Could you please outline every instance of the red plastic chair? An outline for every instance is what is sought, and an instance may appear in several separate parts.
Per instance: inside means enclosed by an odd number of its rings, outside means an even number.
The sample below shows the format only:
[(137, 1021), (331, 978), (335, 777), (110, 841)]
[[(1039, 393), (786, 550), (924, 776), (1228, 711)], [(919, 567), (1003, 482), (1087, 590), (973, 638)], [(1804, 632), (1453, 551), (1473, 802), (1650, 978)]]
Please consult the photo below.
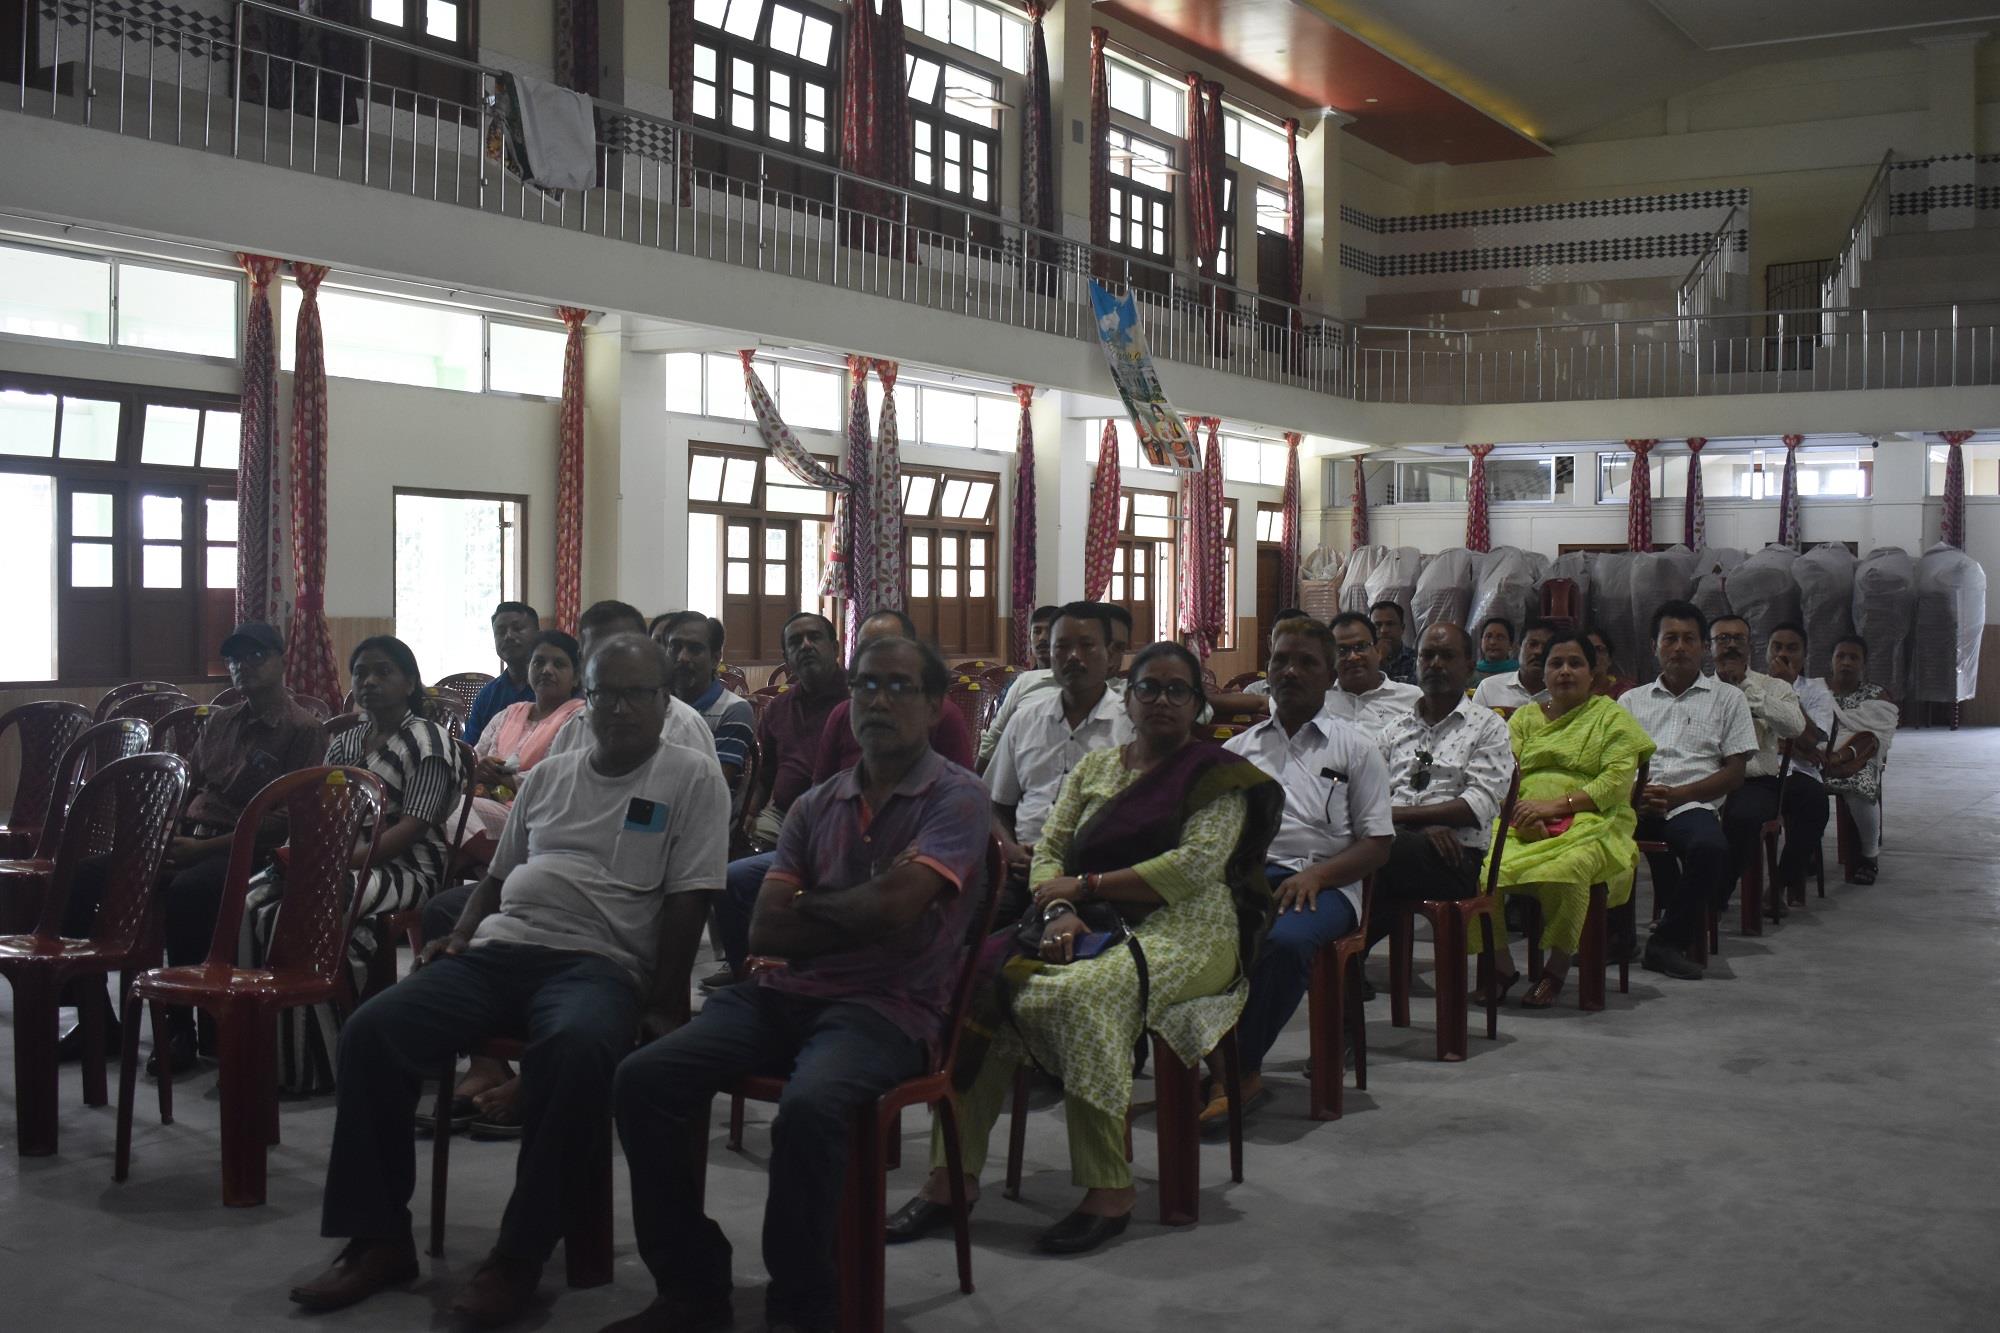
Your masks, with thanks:
[(324, 699), (311, 695), (293, 692), (289, 695), (294, 704), (323, 722), (332, 715), (333, 709)]
[(49, 807), (60, 757), (70, 744), (91, 725), (91, 713), (80, 704), (50, 700), (22, 704), (0, 716), (0, 738), (10, 730), (15, 731), (20, 755), (13, 803), (6, 823), (0, 826), (0, 859), (32, 855)]
[(794, 674), (788, 664), (781, 663), (772, 670), (766, 682), (765, 689), (787, 688), (795, 682)]
[[(188, 772), (185, 762), (170, 755), (146, 754), (117, 760), (85, 782), (66, 818), (39, 920), (31, 934), (0, 936), (0, 973), (13, 985), (18, 1146), (21, 1156), (51, 1155), (58, 1146), (58, 1009), (63, 986), (74, 979), (99, 985), (112, 971), (130, 971), (157, 960), (160, 944), (152, 897), (168, 841), (187, 794)], [(63, 919), (78, 866), (88, 858), (101, 866), (101, 894), (88, 938), (63, 938)], [(106, 1102), (106, 1075), (100, 1005), (80, 1004), (84, 1051), (83, 1084), (85, 1105), (98, 1107)]]
[(194, 750), (216, 710), (214, 706), (196, 704), (175, 709), (157, 720), (152, 729), (152, 744), (158, 752), (173, 754), (183, 759), (191, 759)]
[(1499, 1001), (1490, 984), (1497, 969), (1497, 944), (1507, 939), (1498, 886), (1505, 841), (1518, 798), (1520, 774), (1517, 766), (1498, 818), (1498, 831), (1488, 866), (1484, 893), (1466, 900), (1425, 899), (1419, 902), (1398, 901), (1391, 924), (1390, 987), (1392, 1026), (1409, 1027), (1415, 916), (1420, 912), (1431, 924), (1434, 944), (1437, 1061), (1462, 1062), (1468, 1055), (1468, 1007), (1464, 963), (1472, 920), (1482, 921), (1483, 948), (1479, 966), (1480, 984), (1488, 989), (1486, 1039), (1497, 1040)]
[(717, 675), (725, 689), (740, 696), (748, 697), (750, 693), (745, 672), (739, 667), (725, 665), (718, 668)]
[(30, 856), (0, 862), (0, 928), (12, 933), (25, 933), (34, 929), (62, 835), (66, 814), (86, 781), (114, 761), (144, 753), (152, 743), (148, 724), (135, 719), (115, 719), (91, 725), (73, 740), (57, 762), (47, 812)]
[(1250, 685), (1266, 679), (1266, 673), (1260, 669), (1241, 673), (1227, 681), (1222, 687), (1220, 692), (1230, 694), (1241, 693)]
[(244, 701), (247, 696), (241, 689), (231, 686), (220, 691), (209, 701), (211, 706), (217, 708), (229, 707)]
[[(973, 913), (938, 1057), (927, 1072), (883, 1093), (873, 1108), (863, 1107), (855, 1118), (836, 1244), (840, 1276), (840, 1327), (844, 1330), (880, 1330), (885, 1314), (886, 1170), (900, 1163), (900, 1115), (907, 1106), (929, 1106), (941, 1121), (951, 1186), (959, 1286), (963, 1294), (973, 1293), (968, 1205), (964, 1197), (958, 1126), (958, 1094), (953, 1085), (953, 1069), (978, 970), (981, 943), (990, 933), (1006, 870), (998, 840), (990, 840), (985, 869), (984, 900)], [(740, 1080), (732, 1091), (729, 1147), (740, 1151), (743, 1101), (777, 1102), (787, 1081), (776, 1077), (751, 1077)]]
[(454, 742), (459, 739), (469, 715), (469, 706), (453, 695), (442, 692), (435, 686), (425, 688), (426, 717), (443, 728)]
[(1773, 923), (1779, 920), (1776, 910), (1767, 910), (1766, 898), (1767, 886), (1777, 886), (1779, 841), (1782, 831), (1783, 791), (1789, 775), (1790, 759), (1789, 754), (1782, 760), (1779, 778), (1779, 815), (1760, 825), (1758, 840), (1759, 855), (1754, 855), (1740, 877), (1738, 886), (1740, 930), (1745, 935), (1763, 935), (1763, 918), (1768, 914)]
[[(224, 892), (207, 962), (198, 965), (155, 969), (137, 976), (124, 1001), (115, 1181), (127, 1179), (140, 1004), (150, 1004), (155, 1051), (167, 1049), (166, 1005), (204, 1008), (215, 1020), (219, 1035), (223, 1197), (227, 1206), (251, 1206), (265, 1202), (267, 1146), (278, 1140), (275, 1019), (282, 1009), (327, 1002), (350, 1007), (355, 999), (344, 961), (351, 932), (352, 862), (360, 846), (372, 860), (385, 806), (382, 784), (359, 767), (318, 767), (287, 774), (266, 787), (245, 807), (232, 838)], [(287, 817), (290, 853), (285, 887), (264, 968), (235, 967), (245, 900), (256, 859), (256, 834), (266, 817), (281, 808)], [(158, 1085), (161, 1123), (172, 1123), (172, 1072), (162, 1061)]]
[(1540, 591), (1541, 618), (1552, 622), (1565, 629), (1575, 628), (1581, 618), (1581, 600), (1579, 587), (1574, 580), (1553, 578), (1543, 581)]
[(1355, 1051), (1355, 1087), (1366, 1091), (1366, 1032), (1360, 986), (1373, 898), (1373, 876), (1362, 881), (1362, 910), (1356, 931), (1320, 946), (1313, 960), (1308, 996), (1312, 1068), (1309, 1083), (1309, 1114), (1313, 1120), (1338, 1120), (1343, 1114), (1346, 1041), (1352, 1039)]
[(195, 700), (179, 690), (159, 690), (133, 695), (120, 702), (110, 713), (110, 718), (134, 718), (151, 725), (179, 709), (194, 706)]
[(93, 710), (93, 720), (101, 722), (110, 718), (116, 709), (128, 699), (138, 695), (162, 692), (181, 693), (179, 686), (164, 681), (148, 680), (122, 684), (114, 687), (101, 696)]
[(986, 673), (1000, 668), (1002, 664), (986, 659), (976, 659), (952, 665), (950, 669), (955, 675), (981, 677)]
[(440, 695), (449, 697), (457, 702), (463, 715), (467, 717), (480, 692), (496, 678), (492, 675), (481, 672), (462, 672), (448, 675), (436, 682), (432, 688)]

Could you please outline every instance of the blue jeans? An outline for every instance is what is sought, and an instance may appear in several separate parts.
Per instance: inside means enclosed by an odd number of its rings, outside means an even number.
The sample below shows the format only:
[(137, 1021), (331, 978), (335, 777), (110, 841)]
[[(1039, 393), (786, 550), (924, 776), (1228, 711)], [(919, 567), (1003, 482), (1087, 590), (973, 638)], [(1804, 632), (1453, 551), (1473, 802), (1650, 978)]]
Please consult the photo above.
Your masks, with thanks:
[(637, 1247), (662, 1294), (696, 1302), (727, 1293), (731, 1286), (731, 1245), (698, 1203), (696, 1136), (704, 1134), (711, 1098), (743, 1075), (776, 1075), (788, 1078), (773, 1126), (762, 1249), (771, 1282), (766, 1301), (771, 1316), (811, 1324), (834, 1322), (838, 1292), (835, 1240), (855, 1111), (924, 1069), (925, 1047), (866, 1005), (787, 995), (751, 981), (715, 993), (691, 1023), (628, 1056), (616, 1071), (616, 1124), (630, 1170)]
[(338, 1048), (336, 1121), (323, 1202), (322, 1235), (339, 1238), (398, 1239), (410, 1233), (409, 1201), (415, 1182), (414, 1118), (422, 1080), (434, 1077), (455, 1054), (487, 1036), (526, 1033), (519, 1102), (523, 1128), (514, 1190), (504, 1213), (495, 1249), (511, 1257), (543, 1262), (563, 1234), (565, 1186), (584, 1177), (611, 1128), (609, 1112), (613, 1079), (620, 1059), (631, 1050), (640, 1010), (639, 988), (623, 967), (594, 954), (495, 942), (436, 959), (357, 1008), (342, 1030)]
[(741, 976), (747, 953), (751, 917), (765, 875), (775, 861), (775, 853), (762, 853), (730, 862), (727, 867), (725, 892), (714, 903), (714, 921), (729, 965)]
[[(1315, 910), (1293, 910), (1277, 917), (1259, 952), (1245, 1009), (1239, 1021), (1238, 1038), (1245, 1072), (1260, 1072), (1264, 1058), (1296, 1010), (1309, 987), (1314, 956), (1322, 945), (1355, 931), (1359, 917), (1345, 895), (1330, 888), (1317, 894)], [(1271, 864), (1265, 870), (1273, 889), (1296, 872)]]

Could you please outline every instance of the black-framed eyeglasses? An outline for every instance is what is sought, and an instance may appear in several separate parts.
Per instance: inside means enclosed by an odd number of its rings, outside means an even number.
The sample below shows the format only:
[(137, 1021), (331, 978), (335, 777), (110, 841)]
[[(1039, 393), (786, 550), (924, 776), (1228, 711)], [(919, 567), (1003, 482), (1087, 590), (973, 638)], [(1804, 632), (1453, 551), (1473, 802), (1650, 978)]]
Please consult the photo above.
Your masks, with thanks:
[(872, 675), (850, 677), (848, 687), (851, 699), (865, 704), (885, 695), (893, 702), (900, 702), (920, 695), (924, 692), (921, 682), (902, 677), (885, 678)]
[(598, 687), (587, 690), (585, 696), (590, 708), (608, 712), (617, 711), (621, 708), (636, 710), (650, 699), (656, 699), (663, 686), (648, 686), (644, 687)]
[(1410, 790), (1420, 792), (1426, 790), (1431, 780), (1434, 756), (1426, 750), (1418, 750), (1409, 781)]
[(1129, 687), (1132, 694), (1142, 703), (1153, 703), (1164, 697), (1168, 702), (1178, 705), (1191, 701), (1196, 695), (1195, 688), (1186, 682), (1177, 680), (1164, 683), (1156, 679), (1148, 678), (1131, 683)]

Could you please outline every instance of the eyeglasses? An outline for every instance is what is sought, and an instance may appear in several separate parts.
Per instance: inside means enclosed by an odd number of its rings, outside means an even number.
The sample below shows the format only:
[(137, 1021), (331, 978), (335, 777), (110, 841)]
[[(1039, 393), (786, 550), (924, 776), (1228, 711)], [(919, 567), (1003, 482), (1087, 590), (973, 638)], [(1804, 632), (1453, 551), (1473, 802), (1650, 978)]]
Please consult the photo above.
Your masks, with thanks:
[(1426, 790), (1431, 780), (1434, 757), (1429, 751), (1418, 750), (1409, 782), (1410, 789), (1418, 793)]
[(586, 690), (586, 698), (591, 708), (608, 712), (617, 711), (621, 708), (635, 710), (652, 700), (656, 700), (663, 686), (622, 687), (599, 687)]
[(1374, 651), (1376, 646), (1374, 642), (1357, 642), (1353, 643), (1335, 643), (1336, 658), (1345, 658), (1363, 655)]
[(236, 654), (224, 655), (225, 666), (241, 666), (245, 667), (257, 665), (267, 659), (271, 655), (269, 651), (264, 649), (253, 649)]
[(1195, 697), (1195, 688), (1184, 681), (1177, 680), (1163, 683), (1155, 679), (1149, 678), (1131, 683), (1129, 688), (1133, 696), (1143, 703), (1153, 703), (1163, 698), (1175, 705), (1185, 704)]
[(870, 703), (885, 694), (893, 702), (900, 702), (923, 694), (922, 683), (904, 677), (882, 678), (871, 674), (850, 678), (848, 687), (851, 698), (862, 703)]

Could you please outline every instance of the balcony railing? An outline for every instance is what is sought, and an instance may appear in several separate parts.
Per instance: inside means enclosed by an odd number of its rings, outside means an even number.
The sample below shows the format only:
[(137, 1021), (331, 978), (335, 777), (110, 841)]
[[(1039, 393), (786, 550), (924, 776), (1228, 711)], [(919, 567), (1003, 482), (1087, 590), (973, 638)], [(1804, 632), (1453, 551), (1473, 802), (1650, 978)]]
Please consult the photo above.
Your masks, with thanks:
[(1094, 275), (1133, 292), (1155, 357), (1344, 398), (1397, 403), (1496, 403), (1844, 389), (1990, 385), (2000, 381), (1995, 310), (1937, 306), (1887, 311), (1799, 311), (1717, 314), (1457, 332), (1355, 323), (957, 205), (921, 191), (888, 187), (831, 165), (599, 100), (596, 184), (587, 190), (548, 191), (525, 182), (505, 163), (495, 102), (503, 71), (258, 0), (235, 0), (226, 18), (106, 0), (33, 0), (23, 6), (15, 96), (4, 99), (21, 113), (91, 126), (560, 229), (584, 232), (1064, 338), (1096, 338), (1087, 280)]

